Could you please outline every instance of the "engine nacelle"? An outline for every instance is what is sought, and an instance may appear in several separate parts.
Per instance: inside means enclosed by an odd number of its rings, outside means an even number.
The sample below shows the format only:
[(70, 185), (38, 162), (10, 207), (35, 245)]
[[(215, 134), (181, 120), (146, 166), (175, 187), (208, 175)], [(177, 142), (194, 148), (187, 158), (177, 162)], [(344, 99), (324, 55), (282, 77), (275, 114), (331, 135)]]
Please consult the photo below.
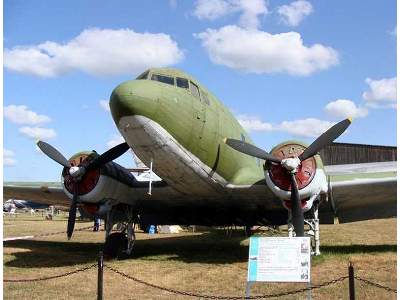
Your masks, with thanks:
[[(97, 169), (94, 169), (87, 172), (79, 183), (78, 194), (79, 202), (86, 203), (102, 203), (108, 200), (114, 200), (118, 202), (134, 204), (135, 196), (132, 192), (132, 188), (135, 184), (134, 176), (124, 168), (114, 162), (110, 162)], [(74, 182), (72, 177), (69, 173), (67, 168), (64, 168), (61, 178), (63, 189), (67, 196), (71, 199), (73, 198), (74, 188)], [(72, 166), (77, 166), (86, 162), (84, 160), (91, 159), (95, 152), (80, 152), (71, 157), (69, 160)]]
[[(319, 154), (302, 161), (297, 170), (296, 178), (303, 211), (307, 211), (311, 208), (314, 201), (320, 193), (326, 193), (328, 190), (328, 185), (322, 162)], [(265, 176), (267, 185), (279, 199), (281, 199), (285, 208), (290, 209), (291, 207), (291, 186), (290, 177), (287, 170), (279, 164), (271, 163), (265, 163)], [(276, 146), (271, 150), (271, 154), (281, 159), (292, 157), (292, 158), (297, 157), (306, 149), (307, 145), (297, 141), (287, 141)]]

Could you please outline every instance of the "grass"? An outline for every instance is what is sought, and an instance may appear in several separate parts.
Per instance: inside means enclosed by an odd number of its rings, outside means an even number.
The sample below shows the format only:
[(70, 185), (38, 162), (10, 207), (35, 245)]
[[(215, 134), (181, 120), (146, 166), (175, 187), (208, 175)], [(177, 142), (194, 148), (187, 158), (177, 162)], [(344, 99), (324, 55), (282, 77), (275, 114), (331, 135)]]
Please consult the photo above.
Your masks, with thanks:
[[(175, 289), (207, 294), (228, 295), (244, 295), (247, 273), (248, 241), (241, 231), (234, 232), (231, 238), (226, 237), (225, 232), (215, 230), (211, 232), (149, 235), (141, 233), (137, 234), (137, 242), (133, 257), (120, 261), (111, 261), (105, 263), (125, 273), (151, 283)], [(385, 219), (335, 225), (321, 225), (322, 255), (312, 259), (312, 284), (318, 284), (347, 274), (347, 264), (350, 259), (354, 264), (357, 275), (396, 289), (396, 219)], [(63, 234), (29, 240), (21, 240), (4, 243), (4, 278), (34, 278), (64, 273), (94, 263), (104, 241), (104, 232), (93, 232), (88, 230), (74, 233), (73, 239), (69, 242)], [(97, 289), (97, 270), (93, 269), (88, 271), (61, 278), (36, 283), (4, 283), (4, 299), (95, 299)], [(106, 270), (104, 276), (104, 299), (188, 299), (147, 287)], [(34, 235), (39, 233), (60, 231), (66, 229), (66, 216), (57, 217), (54, 221), (45, 221), (41, 216), (35, 217), (20, 215), (15, 218), (4, 217), (4, 236)], [(313, 299), (348, 299), (348, 288), (347, 281), (336, 284), (313, 291)], [(356, 297), (360, 299), (395, 299), (397, 295), (356, 281)], [(281, 283), (257, 284), (252, 287), (252, 295), (275, 293), (305, 287), (305, 284)], [(303, 293), (278, 299), (305, 299), (307, 295)], [(76, 228), (90, 226), (92, 222), (77, 222)], [(283, 229), (282, 236), (287, 233)]]

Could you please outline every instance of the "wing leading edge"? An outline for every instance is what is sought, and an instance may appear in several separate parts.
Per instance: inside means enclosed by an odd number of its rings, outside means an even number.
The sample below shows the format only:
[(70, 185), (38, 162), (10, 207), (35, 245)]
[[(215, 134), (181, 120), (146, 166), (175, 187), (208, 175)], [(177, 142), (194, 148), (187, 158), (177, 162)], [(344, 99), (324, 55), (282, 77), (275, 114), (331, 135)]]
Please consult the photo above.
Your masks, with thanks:
[(329, 193), (331, 205), (335, 211), (335, 215), (339, 218), (339, 222), (350, 222), (371, 219), (394, 217), (396, 216), (397, 176), (397, 161), (385, 162), (325, 166), (325, 170), (330, 182), (330, 189)]

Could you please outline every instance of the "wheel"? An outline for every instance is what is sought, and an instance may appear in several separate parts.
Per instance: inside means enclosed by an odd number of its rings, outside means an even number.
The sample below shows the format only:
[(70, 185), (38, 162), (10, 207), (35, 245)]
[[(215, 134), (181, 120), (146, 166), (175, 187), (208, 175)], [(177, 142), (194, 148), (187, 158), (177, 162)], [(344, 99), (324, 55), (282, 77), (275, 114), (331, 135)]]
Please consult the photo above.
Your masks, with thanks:
[(109, 235), (105, 242), (103, 252), (105, 257), (112, 259), (116, 258), (121, 259), (126, 258), (126, 251), (128, 244), (128, 240), (125, 234), (120, 232), (116, 232), (118, 233), (113, 233)]

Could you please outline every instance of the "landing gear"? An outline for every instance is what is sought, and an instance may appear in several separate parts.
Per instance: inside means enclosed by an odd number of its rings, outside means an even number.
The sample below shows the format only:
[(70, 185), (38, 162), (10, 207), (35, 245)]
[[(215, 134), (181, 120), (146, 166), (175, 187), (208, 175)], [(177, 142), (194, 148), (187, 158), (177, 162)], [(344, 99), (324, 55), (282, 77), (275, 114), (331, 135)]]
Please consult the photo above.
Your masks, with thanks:
[[(317, 256), (321, 254), (320, 249), (320, 236), (319, 223), (318, 212), (319, 200), (315, 200), (313, 205), (311, 209), (307, 212), (305, 214), (304, 224), (308, 226), (308, 231), (305, 231), (305, 235), (311, 237), (311, 245), (312, 249), (311, 254)], [(288, 212), (288, 237), (292, 237), (296, 236), (292, 222), (292, 215), (290, 209)]]
[(125, 249), (127, 249), (128, 241), (128, 240), (125, 234), (121, 232), (117, 232), (109, 235), (106, 240), (104, 246), (103, 252), (106, 257), (111, 258), (115, 258), (122, 259), (126, 257), (126, 254)]
[(306, 233), (307, 235), (311, 237), (311, 243), (312, 249), (311, 254), (317, 256), (321, 254), (320, 251), (320, 232), (319, 227), (318, 208), (318, 204), (316, 204), (306, 215), (304, 222), (308, 225), (309, 229)]
[[(104, 249), (103, 251), (105, 256), (109, 258), (113, 258), (122, 259), (129, 257), (132, 253), (135, 242), (135, 223), (138, 219), (138, 216), (134, 212), (132, 207), (125, 206), (121, 212), (120, 206), (117, 208), (113, 207), (107, 214), (105, 225), (105, 235), (106, 233)], [(120, 232), (111, 233), (112, 229), (116, 223), (117, 225), (117, 229)]]

